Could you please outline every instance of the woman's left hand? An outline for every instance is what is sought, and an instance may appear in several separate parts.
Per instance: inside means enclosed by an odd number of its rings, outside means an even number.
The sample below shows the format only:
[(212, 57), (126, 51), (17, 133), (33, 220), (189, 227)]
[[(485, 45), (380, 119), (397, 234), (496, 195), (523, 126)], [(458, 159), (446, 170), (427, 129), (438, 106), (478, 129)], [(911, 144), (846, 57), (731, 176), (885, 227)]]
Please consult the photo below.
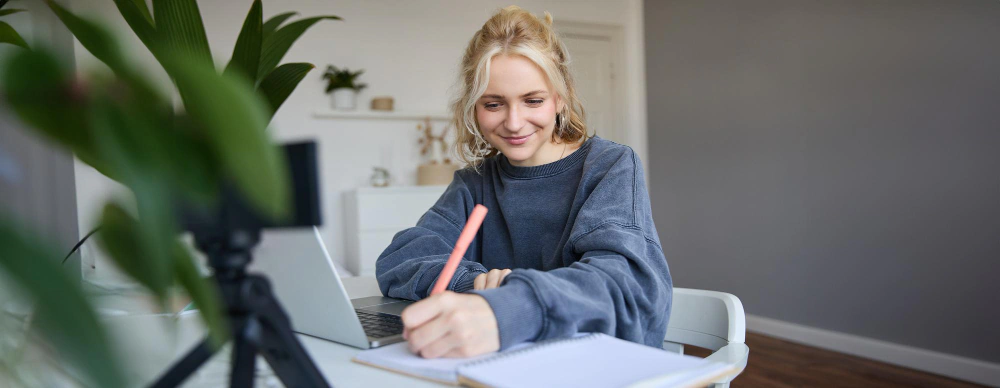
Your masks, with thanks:
[(403, 337), (409, 341), (409, 347), (412, 352), (426, 358), (447, 357), (451, 358), (470, 357), (498, 350), (500, 346), (497, 320), (488, 302), (481, 296), (474, 294), (461, 294), (448, 291), (431, 296), (409, 306), (400, 314), (404, 325)]
[(482, 290), (500, 287), (504, 278), (513, 271), (510, 269), (492, 269), (487, 273), (479, 274), (474, 280), (474, 290)]

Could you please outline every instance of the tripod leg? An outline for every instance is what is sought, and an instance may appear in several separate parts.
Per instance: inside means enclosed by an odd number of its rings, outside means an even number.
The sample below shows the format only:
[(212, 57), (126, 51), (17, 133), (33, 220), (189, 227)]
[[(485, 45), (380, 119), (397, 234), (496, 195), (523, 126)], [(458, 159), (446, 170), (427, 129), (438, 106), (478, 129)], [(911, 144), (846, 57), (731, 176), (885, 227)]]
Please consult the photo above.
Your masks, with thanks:
[(230, 386), (233, 388), (248, 387), (252, 387), (256, 372), (255, 366), (257, 349), (260, 338), (260, 325), (256, 319), (252, 317), (246, 317), (243, 321), (233, 339), (233, 344), (231, 362), (231, 371)]
[(212, 351), (209, 344), (210, 340), (206, 338), (193, 349), (182, 359), (175, 364), (159, 379), (150, 387), (155, 388), (168, 388), (177, 387), (195, 371), (200, 366), (212, 356)]
[(271, 292), (266, 280), (256, 276), (252, 276), (255, 290), (252, 305), (256, 316), (260, 321), (261, 336), (259, 344), (261, 353), (268, 362), (275, 373), (284, 385), (289, 388), (308, 387), (330, 387), (299, 341), (293, 330), (289, 319)]

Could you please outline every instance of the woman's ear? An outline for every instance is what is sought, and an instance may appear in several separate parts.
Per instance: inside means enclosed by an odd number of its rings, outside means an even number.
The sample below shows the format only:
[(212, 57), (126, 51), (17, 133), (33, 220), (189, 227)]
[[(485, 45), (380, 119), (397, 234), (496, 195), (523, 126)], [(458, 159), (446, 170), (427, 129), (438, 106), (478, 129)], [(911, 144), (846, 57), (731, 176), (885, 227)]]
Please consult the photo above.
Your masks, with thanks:
[(555, 97), (556, 107), (556, 113), (558, 114), (563, 112), (565, 108), (565, 103), (562, 97), (558, 94), (557, 93)]

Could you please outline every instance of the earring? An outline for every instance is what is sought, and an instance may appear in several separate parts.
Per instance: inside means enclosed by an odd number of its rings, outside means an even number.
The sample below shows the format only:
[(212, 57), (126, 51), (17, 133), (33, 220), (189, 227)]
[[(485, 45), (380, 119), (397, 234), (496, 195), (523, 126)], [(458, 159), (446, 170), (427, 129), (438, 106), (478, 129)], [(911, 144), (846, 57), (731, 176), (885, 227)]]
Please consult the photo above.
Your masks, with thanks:
[(484, 156), (489, 154), (492, 150), (492, 145), (484, 139), (477, 132), (475, 135), (476, 151), (477, 156)]
[(483, 139), (482, 143), (477, 144), (478, 148), (477, 152), (481, 155), (486, 155), (490, 153), (492, 149), (492, 145), (487, 142)]

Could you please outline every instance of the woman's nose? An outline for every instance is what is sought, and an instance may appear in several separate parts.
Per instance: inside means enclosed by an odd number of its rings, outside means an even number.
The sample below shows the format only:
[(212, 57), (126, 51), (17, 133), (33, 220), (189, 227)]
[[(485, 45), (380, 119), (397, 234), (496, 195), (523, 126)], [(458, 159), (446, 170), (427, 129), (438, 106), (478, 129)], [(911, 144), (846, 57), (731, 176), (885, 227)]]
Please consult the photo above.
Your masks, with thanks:
[(504, 124), (506, 129), (512, 132), (516, 132), (521, 129), (524, 125), (524, 120), (516, 106), (512, 106), (512, 107), (508, 109), (507, 116)]

